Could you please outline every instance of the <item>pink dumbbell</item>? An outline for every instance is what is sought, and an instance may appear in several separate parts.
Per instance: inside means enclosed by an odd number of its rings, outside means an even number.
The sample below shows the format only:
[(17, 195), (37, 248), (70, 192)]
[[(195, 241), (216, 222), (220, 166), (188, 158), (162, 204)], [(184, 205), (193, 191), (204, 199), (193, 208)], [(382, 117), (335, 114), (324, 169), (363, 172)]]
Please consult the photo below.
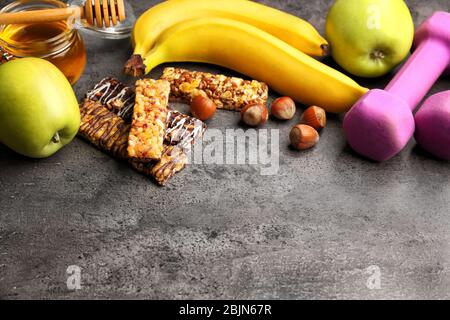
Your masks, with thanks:
[(415, 52), (390, 83), (385, 90), (374, 89), (370, 91), (357, 102), (347, 114), (344, 120), (344, 131), (348, 142), (354, 150), (364, 156), (377, 161), (386, 161), (400, 152), (407, 144), (413, 135), (415, 128), (414, 118), (412, 113), (437, 80), (446, 70), (450, 72), (450, 13), (444, 12), (436, 12), (424, 22), (415, 35)]
[(416, 125), (415, 138), (419, 145), (432, 154), (438, 157), (446, 160), (450, 160), (450, 91), (446, 91), (434, 95), (427, 99), (423, 106), (421, 108), (416, 114), (415, 119)]

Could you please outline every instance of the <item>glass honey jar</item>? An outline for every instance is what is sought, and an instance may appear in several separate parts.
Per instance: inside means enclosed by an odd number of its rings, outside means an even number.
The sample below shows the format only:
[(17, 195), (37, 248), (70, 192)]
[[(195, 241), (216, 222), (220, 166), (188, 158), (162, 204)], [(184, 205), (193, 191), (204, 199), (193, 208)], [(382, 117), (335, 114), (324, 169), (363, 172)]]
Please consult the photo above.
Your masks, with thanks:
[[(6, 25), (0, 26), (0, 50), (3, 51), (3, 58), (7, 60), (26, 57), (37, 57), (45, 59), (51, 62), (59, 68), (65, 75), (72, 85), (79, 79), (83, 72), (86, 64), (86, 52), (83, 40), (71, 21), (59, 21), (57, 22), (39, 23), (23, 25)], [(4, 7), (0, 12), (13, 12), (57, 8), (63, 8), (67, 6), (64, 2), (53, 0), (39, 0), (16, 1)]]

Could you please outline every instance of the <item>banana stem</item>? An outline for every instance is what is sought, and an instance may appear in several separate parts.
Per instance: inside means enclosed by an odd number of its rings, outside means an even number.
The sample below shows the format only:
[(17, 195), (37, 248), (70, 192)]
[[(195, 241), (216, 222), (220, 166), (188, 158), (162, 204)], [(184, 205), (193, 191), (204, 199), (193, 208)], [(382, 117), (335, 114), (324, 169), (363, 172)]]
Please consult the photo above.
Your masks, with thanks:
[(331, 53), (331, 48), (329, 44), (323, 44), (321, 45), (322, 53), (322, 57), (328, 57)]
[(124, 67), (124, 73), (131, 76), (135, 77), (139, 77), (145, 75), (146, 71), (146, 65), (145, 65), (141, 55), (137, 54), (133, 54), (129, 60), (126, 63)]

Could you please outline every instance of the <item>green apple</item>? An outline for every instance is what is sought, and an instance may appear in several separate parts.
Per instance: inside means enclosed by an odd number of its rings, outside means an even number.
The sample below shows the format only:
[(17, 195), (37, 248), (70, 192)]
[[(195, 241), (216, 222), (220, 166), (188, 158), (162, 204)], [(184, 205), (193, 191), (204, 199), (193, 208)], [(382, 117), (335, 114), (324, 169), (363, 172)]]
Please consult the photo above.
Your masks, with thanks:
[(48, 61), (36, 58), (24, 58), (8, 62), (0, 66), (0, 142), (17, 152), (26, 156), (37, 158), (48, 157), (73, 140), (80, 126), (80, 115), (77, 100), (70, 84), (62, 72)]
[(326, 33), (331, 46), (332, 56), (339, 65), (351, 74), (362, 77), (377, 77), (387, 74), (405, 59), (411, 48), (414, 35), (414, 26), (410, 11), (403, 0), (337, 0), (329, 11), (326, 23)]

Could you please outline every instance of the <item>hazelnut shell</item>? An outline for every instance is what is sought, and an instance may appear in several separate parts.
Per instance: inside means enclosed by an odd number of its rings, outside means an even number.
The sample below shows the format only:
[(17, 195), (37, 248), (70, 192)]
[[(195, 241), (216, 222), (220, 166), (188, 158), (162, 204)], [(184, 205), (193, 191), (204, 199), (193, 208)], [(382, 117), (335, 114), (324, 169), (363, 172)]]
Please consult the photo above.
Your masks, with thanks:
[(250, 126), (255, 127), (263, 125), (267, 122), (268, 118), (268, 111), (266, 107), (266, 106), (259, 104), (251, 104), (244, 107), (241, 111), (241, 119), (246, 125)]
[(307, 109), (306, 109), (301, 118), (300, 123), (308, 125), (319, 131), (325, 128), (326, 124), (326, 113), (324, 109), (316, 106), (312, 106)]
[(312, 148), (316, 145), (320, 138), (318, 132), (312, 127), (304, 124), (300, 124), (293, 127), (290, 133), (290, 139), (291, 145), (295, 148), (299, 150), (304, 150)]
[(283, 97), (276, 99), (272, 104), (271, 108), (271, 112), (274, 117), (280, 120), (291, 120), (295, 115), (296, 111), (296, 107), (295, 103), (291, 98), (287, 97)]
[(213, 117), (215, 113), (217, 108), (214, 102), (210, 99), (199, 95), (199, 96), (194, 97), (191, 102), (191, 112), (193, 116), (203, 121), (205, 121)]

